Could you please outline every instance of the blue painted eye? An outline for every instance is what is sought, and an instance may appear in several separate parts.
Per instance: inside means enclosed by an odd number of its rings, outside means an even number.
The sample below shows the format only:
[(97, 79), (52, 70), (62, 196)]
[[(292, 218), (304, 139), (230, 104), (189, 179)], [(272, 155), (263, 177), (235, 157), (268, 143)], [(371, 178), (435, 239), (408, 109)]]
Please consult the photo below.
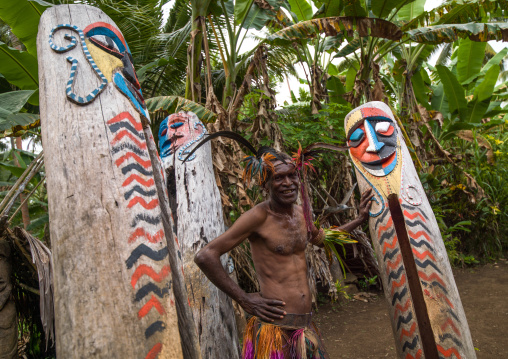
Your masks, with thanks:
[(363, 138), (364, 134), (364, 131), (362, 129), (358, 128), (352, 133), (350, 137), (350, 141), (357, 141)]
[(175, 129), (183, 125), (185, 123), (181, 122), (176, 122), (178, 123), (171, 124), (170, 127), (174, 129)]

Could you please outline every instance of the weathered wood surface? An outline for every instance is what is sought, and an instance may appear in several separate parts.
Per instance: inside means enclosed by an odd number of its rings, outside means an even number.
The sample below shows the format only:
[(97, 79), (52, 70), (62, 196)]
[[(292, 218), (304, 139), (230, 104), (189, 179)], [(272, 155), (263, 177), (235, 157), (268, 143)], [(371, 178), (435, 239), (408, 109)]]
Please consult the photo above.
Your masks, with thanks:
[[(386, 297), (389, 303), (390, 317), (399, 358), (476, 358), (475, 352), (466, 318), (454, 280), (444, 244), (434, 214), (423, 189), (400, 131), (389, 108), (382, 102), (370, 102), (355, 109), (346, 116), (345, 127), (352, 161), (355, 166), (360, 192), (372, 187), (375, 201), (372, 206), (369, 223), (371, 235), (380, 266), (380, 272)], [(392, 212), (389, 207), (389, 196), (394, 198), (390, 204)]]
[(172, 216), (169, 201), (164, 174), (164, 170), (161, 158), (158, 154), (153, 135), (149, 126), (145, 126), (144, 131), (147, 142), (148, 150), (154, 170), (154, 174), (155, 184), (157, 189), (161, 214), (161, 218), (167, 241), (169, 256), (175, 260), (170, 260), (170, 265), (172, 273), (172, 285), (177, 311), (179, 332), (181, 337), (183, 354), (185, 359), (197, 359), (201, 358), (201, 354), (197, 330), (194, 325), (193, 315), (187, 293), (186, 285), (183, 273), (183, 265), (182, 258), (176, 235), (176, 226)]
[[(162, 144), (161, 153), (171, 194), (176, 195), (174, 203), (178, 206), (172, 210), (177, 224), (177, 235), (181, 251), (188, 294), (199, 338), (203, 359), (228, 358), (239, 358), (239, 346), (234, 312), (231, 299), (210, 282), (194, 262), (194, 255), (205, 245), (225, 231), (220, 194), (215, 179), (213, 171), (210, 142), (204, 145), (186, 163), (182, 161), (198, 139), (203, 137), (205, 129), (195, 114), (189, 112), (172, 115), (162, 123), (158, 141)], [(221, 259), (224, 266), (228, 271), (233, 269), (228, 267), (226, 254)]]
[[(41, 121), (47, 179), (49, 210), (54, 269), (56, 348), (58, 358), (183, 358), (173, 297), (167, 245), (161, 221), (152, 168), (139, 113), (144, 110), (126, 96), (133, 91), (126, 87), (122, 93), (120, 87), (131, 65), (127, 58), (128, 48), (113, 21), (98, 9), (84, 5), (62, 5), (49, 8), (41, 18), (37, 43), (39, 64)], [(50, 47), (49, 40), (53, 27), (66, 24), (74, 28), (55, 30), (53, 40), (55, 48), (68, 46), (72, 42), (64, 37), (65, 33), (74, 36), (77, 44), (72, 50), (56, 52)], [(65, 59), (71, 55), (77, 68), (68, 92), (68, 84), (71, 64)], [(94, 45), (90, 38), (98, 34), (109, 36), (95, 39), (104, 47)], [(116, 57), (110, 53), (115, 47), (121, 47)], [(86, 57), (88, 51), (93, 60), (94, 66)]]

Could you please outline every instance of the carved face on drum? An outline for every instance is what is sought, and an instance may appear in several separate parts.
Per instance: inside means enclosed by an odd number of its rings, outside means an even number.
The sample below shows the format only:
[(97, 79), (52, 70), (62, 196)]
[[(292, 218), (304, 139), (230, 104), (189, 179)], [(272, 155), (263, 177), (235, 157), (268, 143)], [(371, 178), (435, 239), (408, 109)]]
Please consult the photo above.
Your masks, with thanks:
[(351, 116), (347, 124), (347, 138), (351, 155), (360, 162), (364, 169), (369, 173), (375, 176), (380, 177), (390, 174), (394, 169), (397, 163), (397, 130), (392, 119), (382, 110), (375, 108), (362, 108)]
[[(190, 152), (188, 149), (194, 143), (202, 138), (206, 131), (203, 124), (195, 114), (191, 112), (180, 112), (171, 115), (162, 121), (159, 130), (159, 139), (160, 155), (163, 159), (178, 152), (178, 158), (182, 161), (186, 156), (183, 154)], [(194, 159), (196, 155), (192, 155), (189, 159), (190, 160)]]

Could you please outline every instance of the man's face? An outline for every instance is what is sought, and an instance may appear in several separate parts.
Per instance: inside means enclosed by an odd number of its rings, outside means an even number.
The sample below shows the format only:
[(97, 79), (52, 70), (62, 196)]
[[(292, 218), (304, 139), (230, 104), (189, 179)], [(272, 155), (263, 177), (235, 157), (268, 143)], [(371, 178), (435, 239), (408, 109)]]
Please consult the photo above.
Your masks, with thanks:
[(385, 113), (378, 109), (372, 108), (362, 108), (362, 119), (358, 121), (349, 129), (347, 137), (351, 155), (359, 161), (367, 172), (375, 176), (385, 176), (392, 172), (396, 165), (397, 161), (397, 132), (393, 122)]
[(274, 161), (275, 172), (267, 185), (270, 194), (270, 198), (274, 201), (282, 205), (287, 206), (291, 205), (296, 202), (298, 197), (299, 179), (295, 165), (290, 161), (286, 164), (279, 161)]

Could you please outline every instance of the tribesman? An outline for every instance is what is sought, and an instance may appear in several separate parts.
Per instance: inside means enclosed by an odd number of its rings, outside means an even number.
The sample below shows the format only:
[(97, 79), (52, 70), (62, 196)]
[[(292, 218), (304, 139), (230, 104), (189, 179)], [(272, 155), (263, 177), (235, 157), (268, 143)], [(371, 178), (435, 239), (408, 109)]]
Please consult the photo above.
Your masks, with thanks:
[[(247, 183), (258, 172), (260, 176), (260, 184), (268, 194), (268, 199), (243, 214), (228, 230), (201, 249), (195, 257), (195, 262), (205, 274), (216, 286), (241, 305), (244, 310), (251, 315), (244, 335), (242, 355), (242, 359), (329, 358), (317, 328), (312, 320), (312, 304), (305, 250), (309, 242), (322, 248), (325, 237), (324, 231), (315, 227), (311, 220), (308, 200), (304, 189), (302, 193), (303, 207), (296, 204), (301, 188), (302, 164), (306, 163), (301, 152), (293, 159), (288, 155), (267, 147), (257, 150), (244, 139), (232, 132), (222, 131), (219, 135), (234, 139), (248, 147), (257, 156), (250, 156), (245, 159), (247, 163), (244, 172), (244, 179)], [(220, 257), (242, 243), (245, 239), (249, 240), (253, 260), (260, 288), (260, 293), (246, 293), (228, 275), (221, 264)], [(369, 215), (371, 193), (369, 189), (361, 196), (359, 215), (356, 219), (338, 228), (339, 231), (350, 232), (367, 219)], [(205, 142), (218, 136), (212, 134), (199, 143), (188, 157)]]

